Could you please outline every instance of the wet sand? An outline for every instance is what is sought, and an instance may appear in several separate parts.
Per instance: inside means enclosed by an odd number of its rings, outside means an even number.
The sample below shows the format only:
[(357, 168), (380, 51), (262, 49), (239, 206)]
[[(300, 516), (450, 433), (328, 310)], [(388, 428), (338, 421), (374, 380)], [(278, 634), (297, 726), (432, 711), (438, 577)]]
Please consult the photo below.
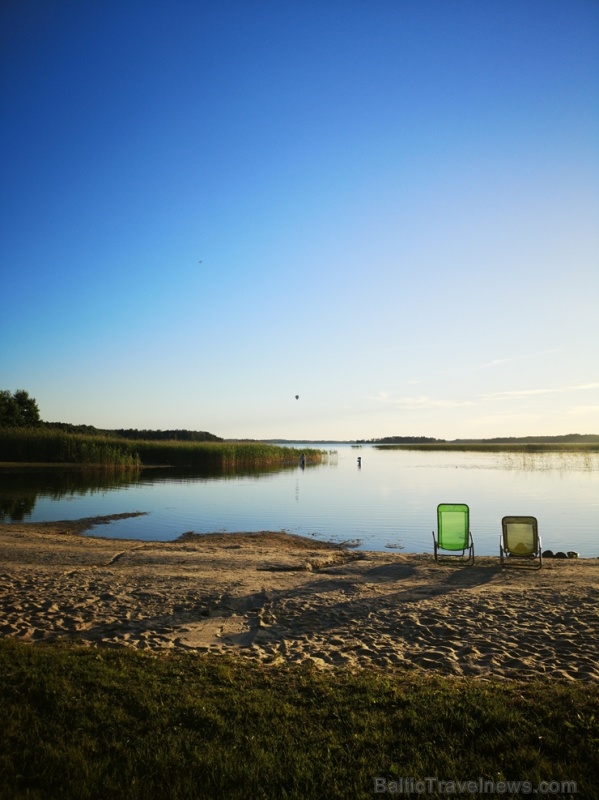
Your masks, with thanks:
[(542, 570), (500, 569), (499, 557), (477, 557), (474, 566), (435, 563), (431, 554), (405, 554), (393, 552), (358, 552), (279, 532), (191, 535), (169, 543), (116, 540), (83, 536), (92, 526), (98, 535), (111, 517), (69, 522), (0, 525), (0, 634), (31, 642), (52, 641), (65, 637), (91, 646), (132, 647), (165, 653), (175, 651), (233, 653), (262, 662), (308, 662), (325, 669), (336, 666), (421, 669), (437, 673), (484, 678), (551, 678), (565, 680), (599, 680), (599, 559), (545, 560)]

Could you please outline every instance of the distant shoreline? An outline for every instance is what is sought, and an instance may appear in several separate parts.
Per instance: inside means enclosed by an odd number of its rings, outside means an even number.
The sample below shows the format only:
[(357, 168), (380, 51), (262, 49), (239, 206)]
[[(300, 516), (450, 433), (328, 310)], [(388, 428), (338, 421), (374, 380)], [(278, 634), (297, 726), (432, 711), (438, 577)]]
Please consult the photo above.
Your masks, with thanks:
[(477, 440), (461, 439), (448, 441), (442, 440), (425, 442), (409, 441), (391, 441), (392, 437), (380, 440), (308, 440), (276, 439), (254, 440), (259, 442), (284, 446), (299, 445), (347, 445), (355, 447), (366, 446), (385, 448), (412, 449), (420, 450), (479, 451), (484, 448), (493, 451), (507, 451), (511, 450), (519, 452), (527, 450), (566, 451), (599, 451), (599, 436), (589, 435), (572, 440), (568, 437), (554, 437), (538, 438), (528, 437), (508, 439), (481, 439)]

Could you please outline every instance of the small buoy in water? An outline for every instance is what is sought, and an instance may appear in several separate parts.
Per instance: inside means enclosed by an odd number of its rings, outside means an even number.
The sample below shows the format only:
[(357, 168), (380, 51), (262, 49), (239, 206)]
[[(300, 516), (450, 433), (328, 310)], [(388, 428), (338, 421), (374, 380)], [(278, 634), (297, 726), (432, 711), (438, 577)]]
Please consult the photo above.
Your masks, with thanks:
[(361, 467), (361, 457), (358, 457), (357, 460), (358, 467)]

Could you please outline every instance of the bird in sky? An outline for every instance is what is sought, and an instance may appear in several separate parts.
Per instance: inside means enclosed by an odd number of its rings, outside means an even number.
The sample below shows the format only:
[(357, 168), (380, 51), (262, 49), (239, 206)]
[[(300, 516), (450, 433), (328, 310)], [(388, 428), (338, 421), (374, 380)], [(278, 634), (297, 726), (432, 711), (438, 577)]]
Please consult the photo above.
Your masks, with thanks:
[(295, 395), (295, 399), (297, 400), (299, 399), (299, 395)]

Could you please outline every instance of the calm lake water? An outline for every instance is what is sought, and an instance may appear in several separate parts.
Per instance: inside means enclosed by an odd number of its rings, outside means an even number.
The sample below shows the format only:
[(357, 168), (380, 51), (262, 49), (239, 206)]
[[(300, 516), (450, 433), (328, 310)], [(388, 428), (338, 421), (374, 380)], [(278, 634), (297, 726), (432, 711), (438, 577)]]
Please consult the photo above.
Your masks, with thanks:
[(419, 451), (319, 443), (318, 448), (334, 450), (326, 464), (232, 477), (210, 476), (171, 470), (144, 470), (135, 479), (123, 478), (119, 484), (98, 476), (82, 478), (81, 473), (29, 472), (19, 475), (0, 473), (0, 520), (51, 521), (138, 511), (148, 514), (97, 527), (90, 535), (131, 539), (168, 541), (189, 530), (194, 532), (281, 530), (334, 542), (352, 541), (361, 550), (402, 549), (406, 552), (431, 552), (437, 505), (442, 502), (468, 503), (476, 554), (497, 556), (501, 519), (505, 515), (536, 515), (544, 549), (578, 551), (581, 557), (599, 557), (599, 453), (507, 453)]

